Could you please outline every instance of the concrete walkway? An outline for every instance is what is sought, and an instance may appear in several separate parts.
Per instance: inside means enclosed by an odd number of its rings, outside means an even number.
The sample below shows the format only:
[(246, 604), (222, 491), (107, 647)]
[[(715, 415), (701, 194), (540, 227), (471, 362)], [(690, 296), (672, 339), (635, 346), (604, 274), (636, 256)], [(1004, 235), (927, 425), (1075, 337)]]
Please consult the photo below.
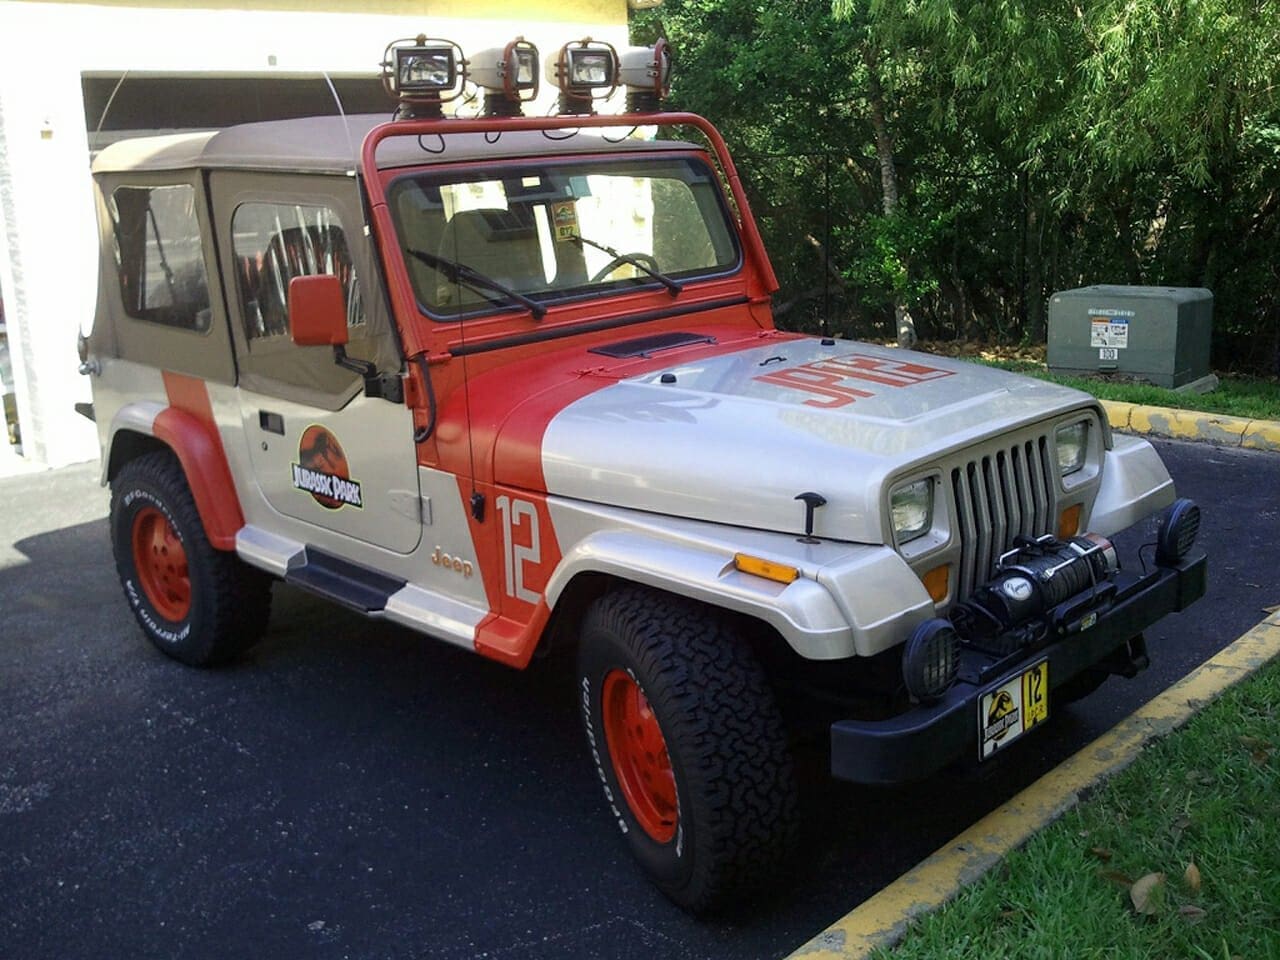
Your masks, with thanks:
[(15, 452), (12, 446), (6, 442), (0, 444), (0, 478), (15, 476), (38, 472), (48, 469), (46, 465), (30, 460), (19, 455)]

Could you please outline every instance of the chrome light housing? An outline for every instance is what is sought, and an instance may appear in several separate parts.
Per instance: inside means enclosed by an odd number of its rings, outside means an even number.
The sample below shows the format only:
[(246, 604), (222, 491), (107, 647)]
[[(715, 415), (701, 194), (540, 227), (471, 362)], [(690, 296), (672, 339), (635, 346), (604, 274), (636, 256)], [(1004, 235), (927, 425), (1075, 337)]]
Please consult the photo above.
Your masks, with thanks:
[(933, 490), (934, 484), (932, 478), (925, 478), (897, 487), (890, 495), (890, 510), (895, 542), (900, 545), (911, 541), (925, 534), (932, 527), (934, 498)]
[(1055, 444), (1057, 452), (1057, 459), (1060, 475), (1065, 477), (1080, 470), (1084, 466), (1088, 448), (1088, 420), (1083, 420), (1057, 427), (1055, 438)]

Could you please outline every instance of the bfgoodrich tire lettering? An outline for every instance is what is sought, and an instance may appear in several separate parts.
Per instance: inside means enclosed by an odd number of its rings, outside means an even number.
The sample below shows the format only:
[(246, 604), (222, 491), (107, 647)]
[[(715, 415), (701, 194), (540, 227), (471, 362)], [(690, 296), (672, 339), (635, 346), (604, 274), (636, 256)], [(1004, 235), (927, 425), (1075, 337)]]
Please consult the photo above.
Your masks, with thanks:
[[(623, 588), (595, 601), (584, 618), (579, 655), (579, 695), (588, 744), (610, 808), (631, 850), (656, 885), (676, 903), (696, 913), (713, 910), (770, 877), (788, 853), (796, 837), (796, 787), (783, 724), (764, 674), (743, 637), (736, 635), (714, 611), (688, 601), (641, 588)], [(641, 706), (650, 708), (662, 738), (654, 740), (652, 729), (639, 738), (641, 755), (653, 755), (665, 744), (675, 791), (658, 783), (636, 804), (636, 785), (628, 789), (625, 755), (620, 766), (618, 722), (607, 718), (606, 687), (639, 694)], [(660, 759), (648, 769), (658, 781), (665, 766)], [(665, 806), (674, 798), (674, 823)]]
[(216, 550), (209, 544), (180, 464), (170, 452), (160, 450), (127, 462), (112, 482), (111, 531), (114, 556), (124, 594), (144, 633), (163, 653), (190, 665), (204, 666), (224, 662), (237, 656), (259, 639), (269, 618), (271, 581), (268, 576), (243, 564), (234, 554)]

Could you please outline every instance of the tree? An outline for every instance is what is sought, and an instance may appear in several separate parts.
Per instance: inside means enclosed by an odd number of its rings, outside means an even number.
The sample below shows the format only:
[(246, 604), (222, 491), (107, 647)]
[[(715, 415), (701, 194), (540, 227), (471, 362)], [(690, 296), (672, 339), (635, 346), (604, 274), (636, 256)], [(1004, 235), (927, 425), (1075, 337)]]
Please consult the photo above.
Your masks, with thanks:
[(1042, 342), (1049, 296), (1054, 290), (1100, 282), (1208, 286), (1215, 291), (1217, 363), (1280, 370), (1280, 29), (1280, 0), (938, 0), (669, 0), (641, 26), (662, 21), (677, 51), (676, 104), (706, 114), (721, 127), (735, 152), (783, 286), (777, 301), (780, 323), (802, 328), (813, 324), (813, 292), (831, 289), (824, 265), (840, 275), (832, 296), (843, 312), (830, 319), (843, 332), (870, 333), (906, 310), (924, 337), (963, 336)]

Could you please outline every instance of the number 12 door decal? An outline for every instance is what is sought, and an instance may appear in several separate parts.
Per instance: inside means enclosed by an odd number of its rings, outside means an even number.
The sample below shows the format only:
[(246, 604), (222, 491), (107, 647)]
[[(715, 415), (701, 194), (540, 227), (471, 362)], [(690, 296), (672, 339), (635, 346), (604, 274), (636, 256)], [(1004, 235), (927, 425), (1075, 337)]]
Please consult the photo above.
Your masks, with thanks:
[[(505, 591), (508, 596), (533, 604), (539, 603), (540, 594), (525, 585), (526, 563), (538, 567), (542, 561), (539, 524), (536, 507), (531, 502), (502, 495), (496, 499), (496, 507), (502, 518), (502, 543), (505, 578)], [(527, 544), (514, 542), (517, 529), (521, 530), (521, 540), (528, 540)]]

